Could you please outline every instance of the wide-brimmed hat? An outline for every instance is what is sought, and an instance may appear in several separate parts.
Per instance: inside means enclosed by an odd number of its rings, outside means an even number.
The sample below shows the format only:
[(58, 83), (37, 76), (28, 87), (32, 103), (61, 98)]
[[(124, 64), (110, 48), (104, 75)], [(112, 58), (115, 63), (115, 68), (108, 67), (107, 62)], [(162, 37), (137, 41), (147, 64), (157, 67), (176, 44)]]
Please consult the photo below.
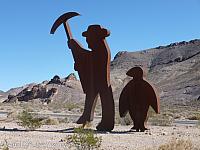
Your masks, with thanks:
[(83, 31), (82, 36), (87, 37), (103, 38), (107, 37), (111, 34), (110, 33), (107, 29), (103, 28), (99, 25), (92, 25), (88, 26), (87, 32), (86, 30), (84, 33)]

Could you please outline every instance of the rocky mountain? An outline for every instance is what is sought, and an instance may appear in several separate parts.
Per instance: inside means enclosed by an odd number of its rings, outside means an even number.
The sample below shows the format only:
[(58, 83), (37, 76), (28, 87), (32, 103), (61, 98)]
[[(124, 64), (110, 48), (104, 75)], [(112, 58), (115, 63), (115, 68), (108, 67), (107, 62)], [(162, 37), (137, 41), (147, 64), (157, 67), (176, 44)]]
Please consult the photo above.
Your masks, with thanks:
[(10, 102), (18, 102), (22, 101), (27, 102), (33, 100), (48, 104), (49, 103), (56, 100), (57, 101), (65, 102), (70, 101), (76, 102), (84, 98), (84, 95), (82, 91), (80, 81), (77, 80), (75, 75), (73, 73), (68, 76), (67, 77), (62, 79), (58, 76), (57, 75), (53, 77), (50, 81), (43, 81), (42, 83), (36, 84), (34, 83), (26, 85), (22, 87), (16, 88), (14, 88), (6, 92), (6, 96), (1, 101), (5, 103)]
[[(130, 52), (124, 51), (119, 52), (111, 63), (111, 82), (113, 90), (115, 101), (117, 102), (122, 89), (131, 78), (126, 76), (126, 72), (131, 68), (135, 66), (139, 66), (143, 67), (146, 71), (148, 80), (156, 86), (161, 98), (161, 103), (170, 105), (172, 104), (187, 105), (195, 99), (200, 105), (200, 40), (196, 39), (188, 42), (183, 41), (183, 42), (172, 43), (172, 44), (165, 46), (161, 46), (154, 48), (141, 51)], [(72, 74), (67, 77), (62, 79), (58, 76), (56, 76), (49, 81), (45, 81), (40, 84), (30, 84), (23, 87), (12, 89), (6, 92), (6, 100), (4, 96), (4, 102), (11, 102), (22, 101), (37, 100), (48, 103), (52, 101), (61, 101), (65, 102), (68, 101), (77, 102), (79, 101), (84, 102), (84, 94), (83, 94), (80, 82), (76, 78), (74, 74)]]
[[(188, 42), (182, 41), (184, 42), (173, 43), (169, 45), (165, 46), (161, 46), (154, 48), (146, 50), (135, 52), (128, 52), (124, 51), (117, 54), (111, 64), (112, 72), (112, 76), (116, 78), (120, 78), (123, 80), (125, 79), (130, 80), (125, 76), (126, 71), (135, 66), (141, 66), (147, 70), (147, 76), (148, 80), (156, 86), (160, 94), (162, 103), (171, 104), (180, 104), (185, 105), (194, 100), (199, 100), (200, 104), (200, 40), (192, 40)], [(119, 94), (121, 89), (117, 90), (119, 91), (114, 91)]]

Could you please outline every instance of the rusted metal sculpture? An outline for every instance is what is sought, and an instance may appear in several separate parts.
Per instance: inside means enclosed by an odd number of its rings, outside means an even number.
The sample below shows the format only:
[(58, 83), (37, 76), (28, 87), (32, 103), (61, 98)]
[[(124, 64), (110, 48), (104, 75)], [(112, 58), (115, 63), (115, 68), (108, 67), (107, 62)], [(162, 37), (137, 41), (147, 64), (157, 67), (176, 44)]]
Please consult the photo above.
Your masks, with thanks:
[(114, 102), (112, 93), (112, 89), (110, 83), (110, 50), (104, 37), (108, 37), (110, 34), (109, 30), (103, 28), (99, 25), (90, 25), (86, 31), (82, 33), (82, 36), (86, 37), (86, 42), (88, 43), (88, 47), (93, 51), (86, 50), (75, 40), (72, 37), (69, 26), (67, 22), (68, 19), (79, 14), (74, 12), (71, 12), (64, 14), (58, 18), (51, 29), (51, 33), (54, 33), (57, 28), (60, 24), (63, 24), (68, 38), (68, 45), (72, 52), (75, 63), (74, 64), (74, 68), (78, 73), (84, 93), (86, 94), (84, 110), (82, 116), (78, 119), (77, 124), (85, 124), (93, 120), (94, 115), (94, 111), (96, 104), (98, 96), (99, 95), (101, 100), (102, 110), (102, 119), (96, 128), (100, 131), (111, 131), (114, 127)]
[(119, 103), (119, 107), (120, 117), (124, 117), (128, 111), (133, 121), (134, 125), (131, 129), (136, 129), (137, 133), (140, 130), (142, 132), (146, 130), (145, 123), (147, 120), (147, 113), (150, 105), (153, 108), (156, 113), (160, 113), (160, 100), (156, 92), (155, 93), (155, 88), (146, 80), (143, 77), (144, 72), (142, 68), (140, 67), (135, 67), (131, 69), (126, 73), (129, 77), (133, 77), (133, 78), (124, 88), (120, 96)]

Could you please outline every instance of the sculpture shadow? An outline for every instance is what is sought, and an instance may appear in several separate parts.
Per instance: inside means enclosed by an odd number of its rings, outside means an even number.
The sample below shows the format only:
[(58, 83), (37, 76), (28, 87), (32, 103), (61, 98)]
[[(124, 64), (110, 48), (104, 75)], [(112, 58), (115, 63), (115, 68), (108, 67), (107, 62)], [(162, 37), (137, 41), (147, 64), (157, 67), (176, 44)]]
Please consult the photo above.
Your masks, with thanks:
[[(42, 132), (46, 133), (44, 132), (60, 133), (75, 133), (74, 130), (76, 128), (71, 128), (56, 130), (41, 130), (43, 129), (33, 130), (22, 129), (14, 128), (0, 128), (0, 132), (6, 132), (4, 131), (9, 132), (29, 132), (34, 131), (38, 132)], [(107, 132), (109, 131), (104, 131), (92, 130), (93, 132), (97, 134), (132, 134), (136, 131), (127, 130), (129, 131), (113, 131)], [(83, 129), (86, 130), (90, 130), (92, 129)]]
[(14, 132), (29, 132), (33, 131), (40, 132), (48, 132), (63, 133), (74, 133), (74, 128), (70, 128), (57, 130), (41, 130), (43, 129), (39, 130), (40, 129), (36, 130), (29, 130), (25, 129), (11, 128), (0, 128), (0, 133), (1, 131)]

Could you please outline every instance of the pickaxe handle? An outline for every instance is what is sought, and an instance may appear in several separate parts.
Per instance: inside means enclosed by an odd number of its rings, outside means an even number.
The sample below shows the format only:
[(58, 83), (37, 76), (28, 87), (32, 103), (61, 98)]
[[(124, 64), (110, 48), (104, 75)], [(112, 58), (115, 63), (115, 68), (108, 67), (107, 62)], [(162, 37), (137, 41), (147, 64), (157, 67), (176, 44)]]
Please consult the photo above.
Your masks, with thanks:
[(68, 41), (73, 38), (71, 30), (69, 25), (67, 21), (64, 23), (63, 23), (65, 30), (68, 40)]

